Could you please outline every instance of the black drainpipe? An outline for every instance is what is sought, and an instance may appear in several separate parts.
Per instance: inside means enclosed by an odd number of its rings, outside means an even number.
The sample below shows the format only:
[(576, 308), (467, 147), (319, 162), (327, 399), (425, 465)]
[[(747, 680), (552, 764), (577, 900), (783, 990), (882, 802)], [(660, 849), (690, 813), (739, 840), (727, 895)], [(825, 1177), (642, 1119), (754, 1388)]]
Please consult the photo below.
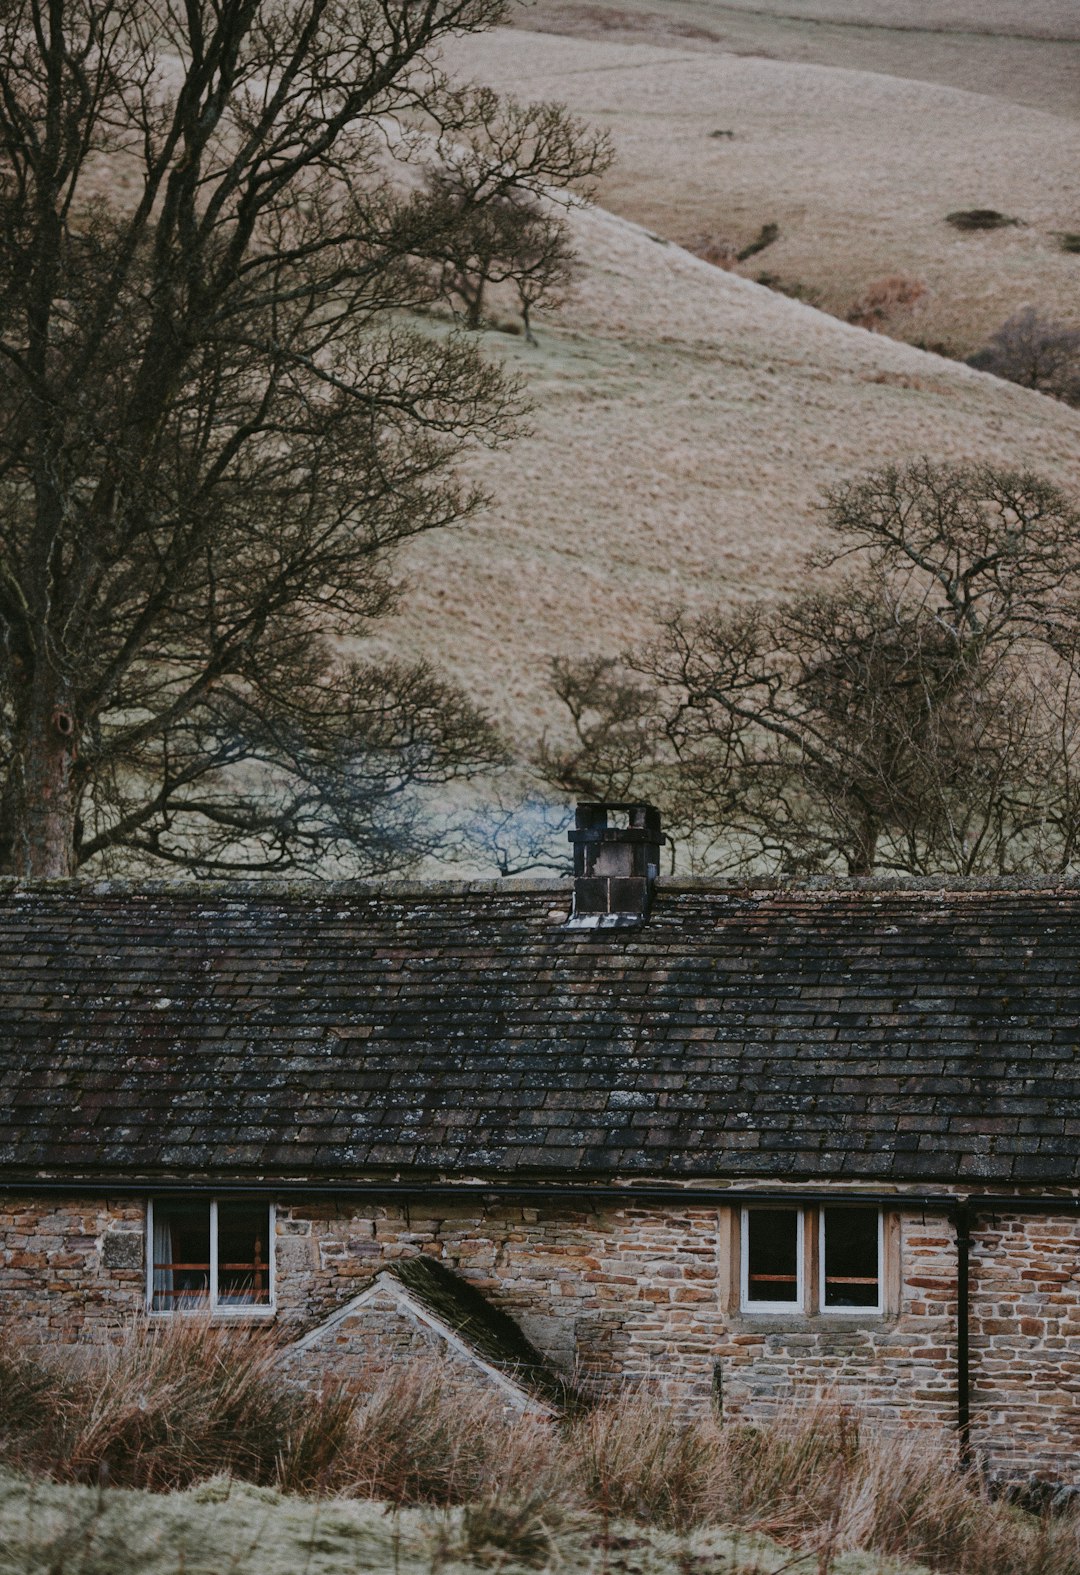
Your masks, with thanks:
[(967, 1200), (958, 1202), (954, 1214), (956, 1237), (957, 1265), (956, 1351), (957, 1387), (957, 1428), (961, 1466), (969, 1467), (972, 1462), (970, 1427), (970, 1235), (971, 1212)]

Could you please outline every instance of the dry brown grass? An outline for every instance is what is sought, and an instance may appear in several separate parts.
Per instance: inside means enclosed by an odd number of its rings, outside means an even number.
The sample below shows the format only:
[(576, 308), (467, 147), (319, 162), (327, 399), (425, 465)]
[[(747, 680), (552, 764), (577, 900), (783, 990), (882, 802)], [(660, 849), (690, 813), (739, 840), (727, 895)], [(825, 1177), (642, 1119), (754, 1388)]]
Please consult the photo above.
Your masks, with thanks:
[[(601, 204), (683, 245), (706, 233), (742, 252), (769, 221), (778, 225), (780, 235), (767, 254), (768, 272), (787, 282), (800, 281), (824, 308), (840, 316), (874, 281), (899, 272), (925, 281), (928, 296), (899, 334), (910, 341), (944, 342), (967, 355), (1012, 311), (1029, 302), (1059, 317), (1076, 313), (1077, 264), (1060, 248), (1059, 233), (1076, 231), (1080, 218), (1074, 172), (1080, 161), (1080, 112), (1070, 120), (948, 87), (862, 71), (694, 49), (501, 31), (473, 40), (460, 53), (462, 68), (512, 92), (561, 99), (612, 134), (618, 159), (601, 187)], [(995, 210), (1020, 223), (960, 236), (946, 216), (968, 210)], [(761, 264), (751, 257), (739, 267), (753, 278)]]
[(516, 1498), (562, 1485), (553, 1431), (534, 1418), (517, 1418), (482, 1392), (455, 1383), (451, 1367), (421, 1360), (375, 1377), (358, 1373), (356, 1383), (305, 1391), (282, 1382), (279, 1363), (283, 1347), (272, 1331), (227, 1329), (194, 1318), (153, 1326), (138, 1321), (114, 1344), (76, 1353), (0, 1351), (0, 1460), (68, 1482), (98, 1483), (160, 1491), (178, 1489), (221, 1473), (291, 1492), (347, 1492), (397, 1503), (460, 1503), (494, 1493)]
[(847, 313), (847, 320), (855, 325), (874, 331), (896, 334), (896, 330), (906, 317), (927, 295), (927, 287), (922, 281), (903, 275), (891, 275), (869, 285)]
[(1073, 0), (966, 0), (946, 6), (936, 0), (792, 0), (519, 0), (513, 20), (524, 29), (716, 52), (720, 51), (883, 74), (945, 85), (1074, 118), (1080, 116), (1076, 84), (1080, 61), (1080, 23)]
[(557, 316), (538, 324), (539, 348), (489, 333), (486, 346), (526, 376), (535, 401), (531, 435), (503, 453), (477, 457), (473, 472), (493, 493), (493, 507), (464, 527), (415, 542), (401, 560), (410, 591), (385, 637), (397, 650), (426, 655), (487, 705), (523, 751), (559, 719), (546, 668), (551, 656), (611, 656), (638, 642), (660, 612), (683, 601), (693, 609), (773, 594), (791, 594), (805, 584), (805, 557), (820, 542), (817, 506), (823, 487), (881, 464), (917, 458), (1029, 465), (1071, 490), (1080, 486), (1080, 415), (1047, 398), (838, 321), (709, 264), (600, 209), (574, 215), (575, 236), (584, 260), (579, 286)]
[(284, 1387), (276, 1373), (277, 1348), (272, 1337), (212, 1327), (197, 1321), (178, 1321), (162, 1329), (134, 1322), (119, 1343), (65, 1357), (11, 1350), (0, 1354), (0, 1458), (13, 1465), (46, 1473), (60, 1481), (110, 1484), (161, 1491), (181, 1488), (219, 1473), (302, 1492), (327, 1485), (339, 1469), (346, 1438), (351, 1439), (355, 1401), (343, 1391), (331, 1389), (312, 1397)]
[(1080, 1569), (1080, 1516), (1035, 1517), (988, 1495), (977, 1474), (959, 1472), (953, 1441), (914, 1431), (892, 1438), (861, 1428), (855, 1412), (826, 1398), (802, 1402), (763, 1426), (719, 1425), (713, 1416), (680, 1420), (658, 1397), (638, 1393), (611, 1402), (572, 1424), (568, 1436), (572, 1481), (594, 1505), (614, 1515), (680, 1530), (718, 1523), (764, 1533), (794, 1548), (817, 1550), (817, 1568), (828, 1571), (836, 1557), (855, 1550), (912, 1560), (954, 1575), (1069, 1575)]
[(851, 1551), (916, 1560), (952, 1575), (1075, 1575), (1080, 1565), (1080, 1516), (1035, 1517), (988, 1496), (977, 1474), (959, 1472), (952, 1441), (916, 1431), (886, 1438), (860, 1426), (856, 1412), (827, 1398), (807, 1399), (762, 1426), (720, 1421), (710, 1413), (681, 1417), (657, 1392), (629, 1390), (559, 1425), (511, 1413), (497, 1395), (464, 1386), (452, 1367), (429, 1359), (344, 1388), (313, 1395), (282, 1384), (273, 1339), (241, 1337), (196, 1323), (156, 1330), (135, 1326), (116, 1347), (64, 1361), (6, 1354), (0, 1362), (0, 1461), (58, 1480), (171, 1490), (225, 1475), (294, 1492), (467, 1508), (453, 1536), (470, 1557), (547, 1564), (561, 1537), (598, 1543), (618, 1519), (683, 1534), (710, 1526), (738, 1527), (813, 1553), (819, 1571)]
[(371, 1385), (361, 1383), (349, 1446), (347, 1474), (350, 1491), (399, 1504), (427, 1502), (449, 1504), (497, 1502), (519, 1506), (561, 1495), (567, 1484), (555, 1433), (543, 1420), (510, 1412), (492, 1394), (456, 1383), (451, 1369), (437, 1363), (419, 1361), (389, 1371)]

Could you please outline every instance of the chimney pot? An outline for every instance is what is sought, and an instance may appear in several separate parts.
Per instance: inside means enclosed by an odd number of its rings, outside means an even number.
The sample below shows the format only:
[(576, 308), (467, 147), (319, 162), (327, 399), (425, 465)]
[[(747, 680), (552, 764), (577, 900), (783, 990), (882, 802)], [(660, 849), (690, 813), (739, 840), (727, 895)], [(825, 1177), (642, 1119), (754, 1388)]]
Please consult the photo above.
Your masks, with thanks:
[(569, 923), (574, 928), (626, 927), (643, 924), (648, 915), (653, 888), (659, 872), (660, 849), (667, 839), (662, 835), (659, 811), (648, 803), (578, 803), (575, 829), (567, 834), (573, 846), (575, 872), (573, 909)]

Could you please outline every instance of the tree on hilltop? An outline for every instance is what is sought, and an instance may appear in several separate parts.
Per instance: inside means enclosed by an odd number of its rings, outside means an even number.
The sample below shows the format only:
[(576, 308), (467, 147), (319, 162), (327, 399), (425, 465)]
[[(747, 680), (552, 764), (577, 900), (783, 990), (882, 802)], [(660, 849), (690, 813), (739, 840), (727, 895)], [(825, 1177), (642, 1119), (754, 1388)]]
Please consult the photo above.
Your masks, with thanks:
[[(510, 285), (517, 297), (527, 341), (535, 343), (531, 327), (531, 311), (540, 304), (556, 302), (573, 275), (574, 255), (558, 203), (568, 201), (568, 180), (598, 174), (607, 166), (609, 151), (605, 142), (592, 144), (589, 168), (582, 168), (582, 143), (577, 129), (556, 105), (528, 108), (504, 101), (488, 89), (477, 95), (478, 122), (467, 138), (448, 149), (446, 158), (428, 174), (428, 195), (441, 214), (441, 287), (458, 306), (469, 330), (482, 327), (488, 287)], [(541, 190), (532, 172), (541, 167), (546, 173), (547, 190)]]
[(0, 758), (0, 870), (64, 876), (93, 861), (223, 872), (316, 867), (335, 857), (364, 870), (396, 867), (432, 844), (417, 793), (502, 757), (498, 739), (466, 697), (423, 664), (358, 658), (348, 650), (393, 605), (392, 550), (411, 537), (467, 518), (484, 500), (454, 473), (469, 446), (506, 440), (522, 407), (521, 393), (468, 341), (421, 314), (445, 295), (442, 264), (458, 224), (480, 224), (498, 192), (474, 189), (452, 210), (432, 194), (442, 162), (456, 146), (491, 147), (490, 126), (514, 124), (518, 155), (513, 188), (522, 202), (586, 178), (604, 163), (605, 144), (551, 105), (493, 113), (491, 94), (455, 88), (437, 68), (439, 42), (498, 22), (502, 0), (37, 0), (0, 4)]

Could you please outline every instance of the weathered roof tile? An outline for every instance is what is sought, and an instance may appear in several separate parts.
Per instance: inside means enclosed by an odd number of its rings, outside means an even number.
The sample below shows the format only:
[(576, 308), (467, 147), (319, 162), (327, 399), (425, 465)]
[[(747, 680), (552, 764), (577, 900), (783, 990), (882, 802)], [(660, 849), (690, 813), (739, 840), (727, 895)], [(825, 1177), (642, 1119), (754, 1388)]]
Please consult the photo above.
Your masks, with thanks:
[(329, 886), (225, 888), (101, 883), (6, 887), (0, 895), (0, 1161), (9, 1175), (140, 1172), (349, 1180), (363, 1175), (498, 1172), (559, 1176), (846, 1177), (871, 1180), (1063, 1182), (1080, 1174), (1076, 1120), (1065, 1120), (1080, 1094), (1080, 889), (1074, 886), (961, 890), (818, 886), (747, 890), (661, 885), (645, 929), (587, 933), (552, 919), (552, 885)]

